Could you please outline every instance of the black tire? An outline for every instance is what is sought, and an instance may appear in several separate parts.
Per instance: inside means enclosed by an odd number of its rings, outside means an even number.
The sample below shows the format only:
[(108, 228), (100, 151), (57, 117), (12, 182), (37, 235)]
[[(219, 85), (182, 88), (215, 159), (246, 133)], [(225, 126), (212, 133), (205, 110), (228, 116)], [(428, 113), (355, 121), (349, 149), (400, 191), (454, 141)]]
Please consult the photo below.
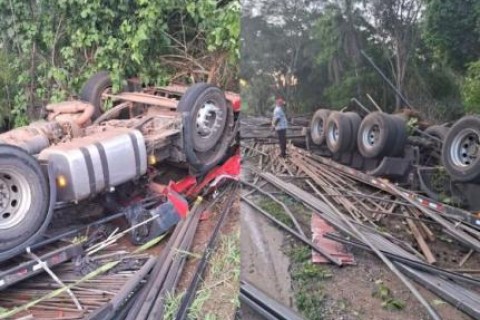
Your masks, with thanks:
[(329, 116), (326, 125), (326, 141), (328, 149), (333, 153), (340, 153), (350, 151), (351, 146), (352, 130), (352, 126), (351, 122), (350, 117), (340, 112), (332, 112)]
[(348, 112), (344, 113), (349, 119), (352, 127), (350, 141), (350, 145), (348, 149), (348, 151), (355, 151), (357, 148), (357, 137), (359, 128), (362, 120), (360, 116), (357, 113), (353, 112)]
[[(192, 136), (194, 149), (199, 152), (206, 152), (212, 149), (219, 141), (223, 134), (225, 126), (227, 122), (228, 111), (227, 102), (223, 91), (212, 85), (204, 83), (199, 83), (190, 87), (180, 101), (177, 110), (181, 112), (186, 112), (190, 113), (190, 123), (183, 125), (189, 125), (193, 127)], [(202, 112), (208, 112), (210, 119), (204, 119), (204, 126), (200, 125)], [(201, 111), (210, 109), (212, 111)]]
[(39, 230), (47, 219), (49, 207), (49, 190), (47, 180), (37, 160), (19, 148), (8, 145), (0, 145), (0, 187), (3, 191), (0, 195), (0, 200), (3, 204), (0, 210), (0, 251), (2, 252), (11, 250), (28, 242)]
[[(200, 175), (209, 170), (223, 160), (235, 134), (235, 116), (233, 110), (227, 107), (223, 92), (218, 88), (208, 84), (202, 83), (190, 87), (181, 99), (177, 108), (178, 111), (182, 112), (183, 124), (183, 133), (184, 149), (189, 165)], [(198, 109), (210, 97), (220, 97), (220, 102), (225, 101), (225, 121), (222, 131), (214, 136), (218, 136), (213, 146), (209, 149), (205, 151), (198, 151), (205, 149), (207, 141), (202, 141), (201, 145), (198, 144), (198, 139), (195, 139), (196, 131), (196, 122)], [(207, 143), (212, 144), (212, 142)]]
[(465, 116), (456, 122), (450, 129), (444, 140), (442, 151), (442, 163), (453, 180), (463, 182), (480, 182), (480, 117), (476, 116)]
[(445, 139), (449, 131), (449, 128), (445, 126), (438, 125), (434, 125), (429, 127), (425, 130), (425, 133), (438, 139), (443, 142)]
[(325, 131), (324, 129), (327, 122), (328, 116), (330, 115), (331, 111), (327, 109), (320, 109), (315, 112), (312, 118), (310, 126), (310, 134), (312, 142), (317, 145), (322, 145), (326, 142), (325, 135)]
[(395, 134), (392, 134), (391, 138), (394, 138), (393, 147), (388, 155), (389, 156), (398, 157), (403, 156), (405, 149), (405, 144), (406, 146), (408, 136), (406, 119), (402, 116), (398, 115), (390, 115), (390, 117), (393, 122), (395, 126)]
[(388, 154), (392, 151), (395, 140), (396, 125), (389, 115), (379, 112), (373, 112), (366, 116), (361, 123), (360, 126), (357, 137), (357, 147), (360, 154), (366, 158), (375, 158), (384, 156)]
[(103, 107), (102, 94), (107, 90), (112, 87), (112, 81), (110, 76), (107, 71), (102, 71), (95, 74), (89, 78), (82, 88), (80, 94), (80, 99), (93, 105), (95, 109), (92, 119), (92, 121), (99, 117), (104, 111), (102, 107)]

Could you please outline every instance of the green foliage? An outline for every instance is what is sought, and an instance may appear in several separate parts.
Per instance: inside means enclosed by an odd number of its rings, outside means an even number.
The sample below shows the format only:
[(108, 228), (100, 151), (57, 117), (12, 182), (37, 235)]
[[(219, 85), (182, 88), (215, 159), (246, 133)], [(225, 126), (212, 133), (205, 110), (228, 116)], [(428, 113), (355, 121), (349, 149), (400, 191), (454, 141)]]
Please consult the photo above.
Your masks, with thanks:
[(12, 70), (18, 70), (14, 81), (19, 89), (16, 93), (13, 104), (12, 113), (16, 125), (24, 124), (28, 119), (35, 116), (31, 111), (32, 107), (45, 104), (50, 101), (59, 101), (76, 94), (86, 79), (99, 70), (107, 70), (111, 73), (114, 84), (114, 92), (121, 88), (121, 79), (127, 76), (140, 76), (145, 83), (160, 84), (167, 84), (174, 71), (162, 64), (161, 57), (168, 54), (177, 54), (176, 47), (187, 47), (194, 57), (217, 51), (227, 52), (232, 62), (238, 60), (239, 16), (239, 0), (229, 1), (224, 7), (217, 7), (217, 2), (213, 0), (133, 0), (48, 0), (42, 1), (0, 0), (0, 29), (5, 30), (2, 45), (11, 58)]
[(261, 208), (270, 214), (275, 218), (288, 226), (293, 228), (295, 226), (294, 225), (291, 219), (285, 212), (283, 208), (276, 202), (270, 199), (265, 197), (260, 200), (258, 204)]
[(465, 81), (462, 87), (462, 94), (467, 112), (472, 113), (480, 113), (480, 60), (470, 64), (468, 68), (467, 77), (466, 75)]
[(395, 311), (403, 310), (407, 304), (402, 300), (394, 298), (390, 289), (384, 284), (382, 280), (378, 280), (374, 283), (376, 284), (376, 288), (372, 295), (382, 300), (382, 307), (388, 310)]
[(325, 318), (325, 294), (322, 282), (329, 279), (333, 276), (328, 268), (311, 262), (311, 249), (303, 245), (294, 245), (287, 253), (291, 259), (291, 275), (294, 289), (296, 306), (302, 313), (306, 319), (320, 320)]
[(463, 0), (460, 6), (457, 0), (427, 0), (426, 5), (424, 29), (425, 27), (424, 37), (427, 43), (432, 47), (435, 57), (440, 61), (452, 66), (458, 70), (463, 71), (469, 63), (477, 59), (480, 51), (480, 4), (475, 0)]
[[(464, 104), (469, 104), (467, 112), (478, 112), (476, 94), (475, 67), (470, 67), (469, 75), (465, 81), (467, 63), (480, 60), (480, 2), (469, 0), (460, 6), (456, 0), (409, 0), (400, 2), (393, 0), (346, 0), (330, 1), (321, 5), (306, 1), (284, 0), (258, 8), (253, 0), (245, 0), (243, 6), (244, 11), (242, 29), (242, 76), (248, 83), (242, 93), (252, 111), (262, 115), (270, 108), (275, 95), (283, 95), (287, 100), (288, 112), (306, 113), (320, 107), (341, 108), (349, 104), (353, 96), (369, 107), (373, 107), (366, 97), (367, 92), (387, 112), (397, 111), (402, 105), (393, 91), (360, 54), (361, 49), (366, 51), (380, 69), (402, 92), (413, 106), (426, 118), (436, 122), (452, 121), (464, 114)], [(297, 79), (294, 85), (279, 86), (274, 80), (275, 74), (292, 75)]]
[[(272, 105), (275, 96), (282, 96), (287, 102), (287, 113), (299, 113), (311, 107), (305, 103), (306, 91), (319, 97), (318, 85), (314, 82), (304, 81), (307, 77), (316, 75), (311, 72), (314, 64), (314, 55), (309, 51), (314, 49), (310, 34), (320, 10), (314, 3), (306, 1), (281, 0), (274, 2), (264, 2), (259, 13), (259, 7), (252, 9), (255, 5), (255, 1), (245, 1), (241, 3), (244, 14), (242, 18), (242, 57), (241, 76), (249, 84), (242, 91), (242, 95), (248, 99), (248, 105), (258, 113), (265, 114)], [(317, 99), (309, 97), (312, 104)], [(260, 14), (250, 14), (255, 11)], [(312, 87), (317, 85), (317, 91)], [(301, 77), (302, 81), (296, 81)]]
[(12, 99), (14, 95), (14, 80), (13, 71), (10, 64), (10, 59), (8, 55), (2, 50), (0, 53), (0, 109), (0, 127), (4, 125), (5, 121), (9, 114), (11, 106), (13, 102)]

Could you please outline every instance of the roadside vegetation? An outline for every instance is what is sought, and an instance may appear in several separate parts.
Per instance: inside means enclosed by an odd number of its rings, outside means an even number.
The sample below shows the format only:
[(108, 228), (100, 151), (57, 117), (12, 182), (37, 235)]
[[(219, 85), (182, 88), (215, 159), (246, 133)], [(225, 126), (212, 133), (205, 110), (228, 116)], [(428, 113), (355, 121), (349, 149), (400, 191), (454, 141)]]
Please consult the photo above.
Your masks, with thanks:
[[(200, 319), (213, 320), (230, 319), (240, 305), (239, 296), (240, 274), (240, 240), (238, 227), (230, 233), (221, 235), (217, 246), (214, 253), (210, 259), (206, 275), (202, 282), (190, 307), (188, 314), (188, 319)], [(175, 319), (176, 312), (180, 305), (185, 292), (181, 292), (177, 294), (169, 296), (166, 305), (165, 320)]]
[(139, 76), (145, 83), (163, 85), (172, 81), (189, 83), (195, 80), (207, 80), (223, 87), (236, 88), (238, 67), (240, 27), (239, 23), (240, 1), (190, 0), (179, 1), (171, 0), (122, 0), (118, 1), (88, 0), (53, 0), (39, 1), (9, 0), (0, 2), (0, 28), (2, 32), (0, 39), (0, 121), (0, 125), (9, 119), (14, 126), (23, 125), (34, 119), (38, 119), (45, 104), (65, 99), (77, 94), (81, 86), (89, 76), (100, 70), (106, 70), (110, 72), (114, 81), (114, 89), (119, 90), (121, 86), (121, 79), (132, 76)]
[(246, 0), (242, 8), (242, 61), (241, 76), (244, 81), (244, 101), (250, 113), (263, 114), (272, 108), (275, 95), (282, 95), (287, 101), (287, 112), (293, 115), (308, 113), (322, 106), (340, 109), (349, 104), (351, 98), (355, 97), (367, 106), (374, 107), (365, 94), (369, 94), (386, 112), (396, 112), (404, 105), (375, 71), (362, 54), (362, 50), (366, 52), (393, 83), (424, 117), (439, 122), (453, 120), (466, 113), (480, 113), (480, 2), (471, 0), (459, 2), (452, 0), (366, 0), (295, 1), (291, 0), (269, 1), (259, 1)]
[[(290, 258), (290, 276), (292, 280), (292, 287), (295, 305), (298, 310), (306, 319), (317, 320), (325, 319), (325, 304), (326, 294), (324, 290), (324, 282), (330, 280), (333, 275), (330, 271), (329, 267), (312, 263), (312, 252), (309, 247), (287, 236), (286, 240), (282, 247), (282, 251)], [(292, 228), (295, 228), (291, 220), (277, 203), (270, 199), (263, 198), (258, 201), (258, 205), (277, 219)], [(284, 196), (278, 199), (283, 201), (295, 212), (303, 231), (310, 237), (311, 233), (309, 229), (310, 221), (311, 216), (303, 206), (297, 204), (292, 207), (292, 200), (288, 196)]]

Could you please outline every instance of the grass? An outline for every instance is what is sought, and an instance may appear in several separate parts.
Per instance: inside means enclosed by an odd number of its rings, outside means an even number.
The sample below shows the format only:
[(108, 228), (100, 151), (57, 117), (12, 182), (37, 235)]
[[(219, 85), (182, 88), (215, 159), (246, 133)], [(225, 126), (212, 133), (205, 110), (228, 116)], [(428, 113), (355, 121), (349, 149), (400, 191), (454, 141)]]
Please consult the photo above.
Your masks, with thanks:
[(304, 245), (291, 243), (285, 253), (290, 257), (291, 263), (290, 270), (296, 306), (306, 319), (317, 320), (322, 320), (325, 316), (325, 300), (326, 296), (324, 290), (323, 282), (331, 279), (333, 275), (328, 267), (322, 266), (311, 262), (311, 249)]
[[(308, 234), (305, 229), (309, 229), (310, 227), (311, 212), (304, 205), (300, 204), (291, 197), (286, 195), (276, 196), (276, 198), (284, 203), (288, 207), (304, 230), (305, 233)], [(258, 201), (254, 201), (258, 204), (257, 205), (269, 213), (278, 220), (285, 224), (291, 228), (295, 229), (294, 224), (289, 216), (279, 204), (267, 197), (262, 196)]]
[[(205, 277), (201, 283), (189, 309), (187, 319), (201, 319), (212, 320), (223, 319), (233, 319), (235, 311), (239, 306), (240, 257), (239, 231), (224, 235), (221, 235), (214, 252), (211, 256)], [(169, 320), (174, 318), (185, 291), (175, 295), (171, 295), (167, 297), (165, 315), (164, 319)]]
[[(240, 233), (238, 229), (237, 231), (221, 236), (215, 252), (212, 256), (209, 264), (210, 268), (201, 287), (201, 292), (203, 289), (205, 295), (215, 293), (202, 307), (199, 311), (197, 319), (226, 319), (233, 318), (235, 311), (240, 306), (239, 294), (240, 272)], [(202, 299), (202, 296), (195, 298)]]
[(182, 299), (184, 295), (184, 291), (180, 294), (175, 295), (169, 294), (167, 294), (165, 306), (165, 310), (164, 317), (167, 320), (174, 319), (177, 311), (180, 305)]
[[(284, 252), (290, 259), (291, 263), (290, 268), (290, 272), (296, 307), (306, 319), (317, 320), (325, 319), (325, 295), (323, 283), (333, 277), (333, 275), (328, 267), (312, 263), (311, 258), (312, 253), (309, 247), (294, 241), (292, 241), (284, 245)], [(257, 202), (260, 207), (288, 226), (293, 228), (294, 225), (290, 218), (279, 204), (268, 198), (263, 198)], [(305, 227), (310, 225), (311, 212), (302, 205), (287, 196), (281, 196), (277, 198), (287, 205), (294, 214), (301, 225)], [(309, 234), (310, 230), (305, 233)]]
[(284, 209), (277, 203), (269, 198), (262, 197), (257, 203), (259, 207), (260, 207), (264, 210), (270, 214), (275, 218), (286, 225), (292, 228), (295, 226), (289, 216), (285, 213)]
[(405, 307), (405, 302), (402, 300), (395, 298), (392, 293), (390, 289), (384, 284), (382, 280), (378, 280), (375, 282), (376, 286), (375, 290), (372, 295), (373, 296), (379, 298), (382, 302), (382, 307), (385, 309), (393, 311), (399, 311), (404, 309)]

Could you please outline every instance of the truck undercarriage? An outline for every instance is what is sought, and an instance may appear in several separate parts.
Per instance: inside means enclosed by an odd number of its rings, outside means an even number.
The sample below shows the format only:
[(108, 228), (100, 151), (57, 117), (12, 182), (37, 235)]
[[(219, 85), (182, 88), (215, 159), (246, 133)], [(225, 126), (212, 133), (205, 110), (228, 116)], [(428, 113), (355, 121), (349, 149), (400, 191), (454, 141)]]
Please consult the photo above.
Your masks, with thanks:
[(235, 141), (240, 100), (234, 93), (225, 93), (217, 87), (203, 83), (195, 84), (189, 88), (181, 86), (157, 87), (141, 87), (133, 82), (136, 91), (125, 91), (113, 95), (111, 79), (107, 73), (100, 72), (89, 79), (84, 86), (79, 99), (48, 105), (46, 109), (48, 113), (47, 120), (12, 130), (0, 136), (0, 260), (5, 260), (23, 251), (43, 233), (48, 225), (55, 207), (76, 203), (81, 204), (87, 200), (115, 193), (126, 185), (131, 192), (142, 188), (155, 177), (159, 168), (170, 166), (186, 168), (193, 176), (202, 176), (227, 158)]
[(372, 112), (361, 118), (358, 113), (333, 111), (326, 109), (320, 109), (314, 114), (307, 135), (307, 145), (322, 155), (331, 157), (335, 161), (378, 177), (386, 177), (405, 185), (410, 189), (421, 191), (433, 200), (440, 201), (474, 212), (480, 211), (480, 201), (478, 197), (480, 190), (479, 180), (480, 174), (480, 118), (476, 116), (466, 116), (460, 119), (450, 127), (434, 125), (420, 130), (412, 130), (408, 125), (408, 116), (403, 114), (391, 115), (380, 112)]

